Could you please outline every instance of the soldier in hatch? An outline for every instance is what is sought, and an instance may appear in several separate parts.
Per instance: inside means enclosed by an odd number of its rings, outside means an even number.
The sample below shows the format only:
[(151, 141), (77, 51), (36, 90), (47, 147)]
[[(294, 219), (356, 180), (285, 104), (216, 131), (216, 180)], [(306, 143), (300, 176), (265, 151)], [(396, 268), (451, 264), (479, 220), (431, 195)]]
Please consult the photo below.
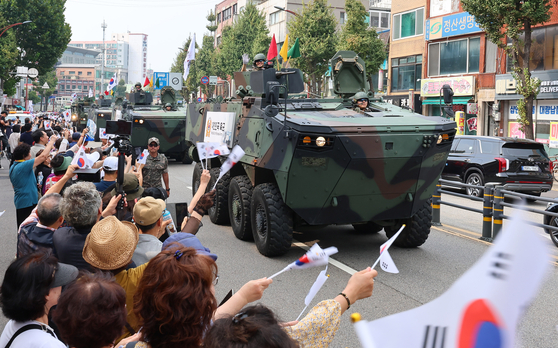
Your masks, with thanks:
[(172, 104), (170, 103), (166, 103), (165, 106), (165, 110), (168, 111), (172, 111)]
[(137, 92), (143, 92), (141, 82), (140, 84), (139, 82), (135, 84), (135, 89), (134, 89), (131, 91), (132, 93)]
[(365, 92), (357, 92), (353, 97), (353, 101), (354, 111), (356, 111), (360, 113), (373, 111), (369, 108), (369, 97), (367, 93)]
[[(254, 58), (252, 71), (255, 71), (264, 70), (264, 66), (266, 58), (264, 54), (262, 53), (258, 53)], [(243, 54), (242, 59), (243, 57), (243, 65), (241, 69), (241, 72), (247, 71), (246, 65), (249, 61), (249, 57), (248, 54)]]

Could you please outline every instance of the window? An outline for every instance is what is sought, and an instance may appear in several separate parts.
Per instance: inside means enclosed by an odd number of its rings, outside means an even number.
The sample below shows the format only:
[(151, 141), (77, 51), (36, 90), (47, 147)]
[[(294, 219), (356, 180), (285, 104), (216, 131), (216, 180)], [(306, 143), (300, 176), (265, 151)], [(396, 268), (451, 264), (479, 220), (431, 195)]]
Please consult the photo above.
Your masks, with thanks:
[(223, 11), (223, 21), (227, 20), (227, 19), (231, 18), (232, 14), (232, 12), (231, 7), (228, 8)]
[(64, 71), (60, 71), (60, 75), (63, 76), (65, 75), (65, 72)]
[(389, 29), (390, 27), (390, 14), (389, 12), (379, 11), (370, 11), (370, 27), (375, 28), (385, 29)]
[(216, 38), (217, 46), (219, 46), (220, 45), (222, 37), (221, 39), (221, 36), (219, 36)]
[(69, 71), (70, 76), (71, 75), (75, 75), (75, 71)]
[(407, 91), (411, 89), (420, 90), (420, 81), (422, 74), (422, 54), (417, 56), (411, 56), (399, 58), (392, 58), (391, 77), (392, 82), (391, 87), (391, 91)]
[[(558, 26), (549, 26), (544, 28), (539, 28), (533, 29), (531, 35), (532, 41), (530, 55), (530, 71), (536, 71), (551, 70), (558, 69)], [(509, 57), (507, 59), (507, 71), (511, 73), (513, 66)], [(523, 66), (523, 59), (519, 58), (518, 61), (519, 65)], [(519, 37), (523, 42), (524, 38), (524, 34)], [(508, 39), (508, 43), (511, 44), (511, 40)]]
[(82, 71), (78, 71), (78, 75), (82, 75)]
[(424, 8), (418, 8), (420, 9), (413, 10), (409, 12), (397, 14), (393, 15), (393, 40), (409, 37), (415, 36), (423, 34), (424, 24)]
[(60, 89), (63, 90), (64, 90), (64, 85), (60, 85)]
[(269, 25), (272, 25), (277, 23), (281, 20), (280, 19), (279, 15), (280, 11), (276, 11), (276, 12), (270, 14), (269, 17)]
[(454, 153), (463, 154), (470, 154), (474, 153), (475, 140), (471, 139), (461, 139), (459, 143), (455, 149)]
[(479, 72), (480, 50), (480, 37), (430, 44), (429, 49), (428, 75), (433, 76), (455, 74)]
[(233, 15), (236, 15), (237, 13), (237, 4), (234, 4), (232, 10)]
[(339, 22), (340, 24), (344, 24), (346, 21), (347, 17), (345, 12), (340, 12), (340, 18)]
[(76, 85), (72, 85), (72, 89), (76, 89)]
[(217, 16), (217, 23), (220, 23), (221, 21), (221, 13), (218, 13)]
[(83, 87), (80, 85), (78, 85), (77, 88), (80, 89)]
[(87, 72), (87, 76), (91, 76), (92, 74), (92, 72)]

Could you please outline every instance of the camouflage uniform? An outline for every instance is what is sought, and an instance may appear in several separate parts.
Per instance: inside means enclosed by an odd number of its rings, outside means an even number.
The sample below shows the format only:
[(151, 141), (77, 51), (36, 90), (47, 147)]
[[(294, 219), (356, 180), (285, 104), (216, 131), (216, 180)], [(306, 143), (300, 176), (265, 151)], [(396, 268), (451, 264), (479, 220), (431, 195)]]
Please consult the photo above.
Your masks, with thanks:
[(146, 188), (153, 187), (163, 187), (162, 182), (162, 173), (168, 173), (168, 160), (164, 154), (160, 153), (156, 156), (158, 157), (153, 157), (150, 155), (147, 156), (146, 163), (142, 169), (143, 181), (142, 187)]

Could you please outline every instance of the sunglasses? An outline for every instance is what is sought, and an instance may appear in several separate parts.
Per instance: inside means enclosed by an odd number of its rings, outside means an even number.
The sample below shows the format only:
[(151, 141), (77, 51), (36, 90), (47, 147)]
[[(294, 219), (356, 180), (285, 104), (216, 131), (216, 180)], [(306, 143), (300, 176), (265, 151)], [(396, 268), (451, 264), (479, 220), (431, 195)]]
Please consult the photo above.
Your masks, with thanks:
[(150, 147), (157, 147), (160, 145), (153, 143), (151, 144), (147, 145)]
[(256, 60), (255, 63), (264, 62), (264, 60)]
[(364, 102), (368, 102), (368, 100), (366, 99), (361, 99), (357, 101), (359, 103)]

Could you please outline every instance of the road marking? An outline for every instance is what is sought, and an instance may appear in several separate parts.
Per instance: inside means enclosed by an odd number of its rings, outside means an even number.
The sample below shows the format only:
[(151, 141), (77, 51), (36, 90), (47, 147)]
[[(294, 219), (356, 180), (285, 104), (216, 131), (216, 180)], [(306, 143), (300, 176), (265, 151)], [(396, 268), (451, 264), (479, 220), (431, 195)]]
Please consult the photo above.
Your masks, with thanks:
[[(330, 264), (351, 275), (351, 276), (356, 273), (358, 272), (358, 271), (336, 260), (331, 257), (329, 257), (329, 264)], [(305, 250), (309, 250), (310, 248), (309, 246), (301, 242), (299, 242), (295, 240), (294, 239), (292, 244)]]

